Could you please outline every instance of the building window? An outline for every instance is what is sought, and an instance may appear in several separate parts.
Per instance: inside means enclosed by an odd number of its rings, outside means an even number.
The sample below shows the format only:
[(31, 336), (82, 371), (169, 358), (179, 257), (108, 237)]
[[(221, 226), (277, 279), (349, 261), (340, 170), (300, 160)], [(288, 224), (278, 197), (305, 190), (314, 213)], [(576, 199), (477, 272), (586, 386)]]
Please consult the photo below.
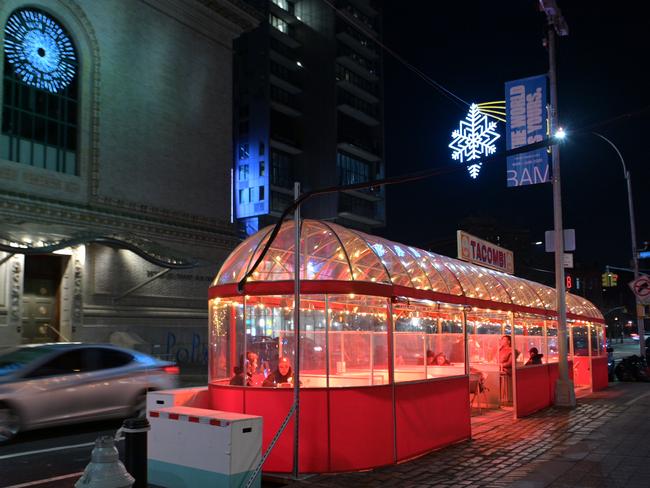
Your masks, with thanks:
[(241, 181), (248, 180), (249, 178), (249, 165), (247, 164), (243, 164), (245, 165), (240, 165), (238, 169), (238, 179)]
[(274, 212), (281, 213), (294, 202), (293, 196), (282, 193), (276, 192), (271, 192), (270, 210)]
[(270, 85), (270, 94), (271, 100), (285, 105), (290, 107), (295, 105), (293, 101), (293, 96), (288, 92), (274, 85)]
[(249, 146), (246, 142), (246, 144), (239, 144), (239, 159), (241, 160), (248, 159), (249, 157)]
[(259, 156), (263, 156), (265, 153), (265, 146), (264, 142), (260, 142), (259, 145)]
[(78, 175), (77, 154), (78, 100), (78, 83), (76, 50), (66, 30), (55, 19), (36, 9), (18, 9), (10, 15), (5, 28), (2, 117), (0, 136), (0, 158), (67, 174)]
[(288, 12), (289, 10), (289, 2), (286, 0), (271, 0), (273, 4)]
[(287, 22), (272, 14), (269, 14), (269, 22), (271, 26), (275, 28), (281, 32), (288, 34), (288, 30), (289, 30)]
[(258, 201), (263, 201), (265, 197), (265, 187), (263, 186), (259, 186), (258, 191)]
[(360, 183), (370, 181), (370, 168), (368, 163), (352, 157), (345, 153), (337, 152), (337, 170), (339, 182), (340, 185), (346, 185)]
[(293, 172), (292, 163), (290, 155), (279, 151), (271, 150), (271, 184), (279, 187), (288, 188), (292, 188), (293, 184)]
[(260, 177), (264, 177), (265, 175), (265, 161), (259, 161), (259, 175)]

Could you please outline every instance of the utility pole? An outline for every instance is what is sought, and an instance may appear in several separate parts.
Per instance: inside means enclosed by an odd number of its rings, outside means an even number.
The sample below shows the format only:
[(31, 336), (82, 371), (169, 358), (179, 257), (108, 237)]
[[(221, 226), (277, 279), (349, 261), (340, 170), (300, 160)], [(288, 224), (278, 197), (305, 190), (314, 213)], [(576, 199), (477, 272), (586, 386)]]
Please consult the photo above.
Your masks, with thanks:
[[(559, 148), (557, 143), (551, 146), (552, 154), (553, 189), (555, 273), (556, 303), (558, 326), (558, 334), (559, 376), (556, 383), (555, 404), (559, 406), (570, 407), (575, 407), (576, 403), (573, 382), (569, 379), (568, 366), (566, 306), (566, 296), (563, 259), (564, 251), (564, 243), (562, 215), (560, 166), (560, 159)], [(556, 35), (563, 36), (568, 35), (568, 27), (561, 13), (554, 0), (539, 0), (540, 9), (546, 14), (548, 25), (547, 47), (549, 54), (550, 115), (550, 133), (552, 138), (558, 129), (556, 57)]]

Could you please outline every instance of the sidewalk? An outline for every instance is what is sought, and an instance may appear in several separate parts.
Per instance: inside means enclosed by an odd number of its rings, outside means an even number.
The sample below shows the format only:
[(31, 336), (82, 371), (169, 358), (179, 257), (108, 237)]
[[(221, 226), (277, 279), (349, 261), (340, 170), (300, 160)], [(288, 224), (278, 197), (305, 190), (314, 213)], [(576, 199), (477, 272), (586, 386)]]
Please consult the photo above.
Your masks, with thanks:
[(297, 481), (265, 479), (262, 486), (285, 486), (289, 488), (352, 487), (405, 487), (568, 488), (607, 487), (650, 488), (650, 384), (612, 382), (607, 390), (579, 398), (577, 409), (550, 408), (526, 418), (513, 421), (511, 412), (493, 412), (473, 419), (473, 438), (404, 463), (359, 473), (307, 476)]

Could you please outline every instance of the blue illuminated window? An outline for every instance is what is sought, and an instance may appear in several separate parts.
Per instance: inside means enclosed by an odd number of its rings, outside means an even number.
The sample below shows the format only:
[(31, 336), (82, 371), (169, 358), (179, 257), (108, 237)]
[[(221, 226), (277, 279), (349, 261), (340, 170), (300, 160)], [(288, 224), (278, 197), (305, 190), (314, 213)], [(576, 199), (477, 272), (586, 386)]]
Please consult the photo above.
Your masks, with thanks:
[(77, 62), (74, 46), (66, 32), (54, 19), (35, 9), (22, 9), (14, 12), (9, 18), (5, 27), (5, 35), (4, 46), (6, 59), (13, 67), (15, 72), (23, 83), (54, 93), (58, 93), (71, 83), (76, 74)]
[(239, 165), (238, 178), (240, 181), (244, 181), (249, 179), (249, 165), (245, 164), (240, 166)]
[(77, 61), (74, 45), (66, 31), (55, 19), (35, 9), (19, 9), (11, 14), (5, 27), (3, 79), (2, 120), (0, 135), (0, 158), (68, 174), (78, 174), (77, 155), (78, 92)]

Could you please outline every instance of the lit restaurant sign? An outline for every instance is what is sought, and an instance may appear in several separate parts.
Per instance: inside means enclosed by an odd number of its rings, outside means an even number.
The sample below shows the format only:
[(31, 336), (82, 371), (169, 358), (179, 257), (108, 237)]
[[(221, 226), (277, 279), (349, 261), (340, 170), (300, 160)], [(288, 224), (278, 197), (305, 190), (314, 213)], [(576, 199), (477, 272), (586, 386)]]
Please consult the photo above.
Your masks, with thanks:
[(458, 230), (457, 235), (458, 255), (459, 259), (490, 268), (510, 274), (514, 274), (514, 257), (513, 252), (460, 230)]

